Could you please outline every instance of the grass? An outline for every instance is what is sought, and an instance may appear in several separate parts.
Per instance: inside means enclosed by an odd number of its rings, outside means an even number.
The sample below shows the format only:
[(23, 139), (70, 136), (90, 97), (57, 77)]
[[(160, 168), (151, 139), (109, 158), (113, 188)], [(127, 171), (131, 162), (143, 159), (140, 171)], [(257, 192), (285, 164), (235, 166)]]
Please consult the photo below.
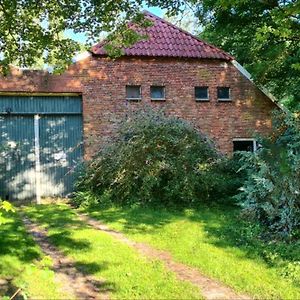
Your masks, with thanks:
[(6, 287), (0, 290), (0, 297), (10, 297), (18, 288), (22, 288), (21, 294), (19, 296), (24, 298), (39, 299), (53, 299), (70, 298), (68, 294), (62, 291), (60, 284), (55, 281), (54, 274), (51, 268), (52, 263), (50, 258), (43, 255), (40, 249), (26, 232), (24, 227), (17, 213), (3, 213), (1, 221), (5, 222), (0, 225), (0, 278), (7, 280)]
[(116, 299), (200, 299), (199, 291), (197, 288), (188, 283), (177, 280), (174, 274), (166, 270), (162, 263), (157, 260), (148, 260), (140, 255), (133, 249), (107, 234), (91, 228), (76, 218), (74, 211), (65, 205), (41, 205), (41, 206), (26, 207), (25, 212), (31, 219), (45, 227), (48, 231), (50, 241), (66, 255), (72, 259), (80, 270), (88, 274), (92, 274), (96, 279), (105, 280), (105, 284), (99, 288), (110, 293), (110, 297)]
[(300, 299), (300, 242), (288, 245), (281, 243), (264, 243), (257, 238), (257, 226), (239, 220), (237, 209), (230, 207), (202, 207), (196, 210), (186, 210), (179, 212), (147, 208), (122, 208), (90, 209), (86, 210), (91, 216), (104, 222), (114, 229), (122, 232), (134, 240), (147, 243), (156, 248), (169, 251), (175, 260), (196, 268), (202, 272), (230, 286), (236, 290), (261, 299)]

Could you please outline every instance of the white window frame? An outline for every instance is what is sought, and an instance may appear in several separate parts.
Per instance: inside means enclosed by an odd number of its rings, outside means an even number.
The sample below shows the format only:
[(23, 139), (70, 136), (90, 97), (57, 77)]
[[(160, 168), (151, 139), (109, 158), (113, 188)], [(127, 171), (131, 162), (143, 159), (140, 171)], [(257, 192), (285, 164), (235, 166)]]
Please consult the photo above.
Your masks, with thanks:
[[(165, 85), (151, 85), (150, 88), (150, 97), (152, 101), (165, 101), (166, 99), (166, 89)], [(161, 87), (163, 90), (164, 97), (162, 98), (153, 98), (151, 95), (151, 87)]]
[(217, 97), (218, 95), (218, 88), (228, 88), (229, 90), (229, 98), (219, 98), (219, 97), (217, 98), (218, 102), (222, 102), (223, 101), (225, 102), (230, 101), (228, 102), (232, 101), (231, 88), (227, 86), (217, 86)]
[[(138, 101), (142, 100), (142, 86), (138, 84), (126, 84), (125, 89), (126, 96), (126, 100), (131, 101)], [(140, 97), (138, 98), (128, 98), (127, 95), (127, 90), (126, 92), (127, 87), (139, 87), (140, 93)]]
[[(194, 89), (194, 94), (196, 102), (199, 102), (204, 101), (202, 102), (208, 101), (206, 102), (210, 101), (209, 88), (208, 86), (195, 86)], [(197, 98), (196, 95), (196, 88), (206, 88), (207, 90), (207, 98)]]
[(258, 149), (258, 143), (256, 139), (254, 138), (235, 138), (231, 141), (233, 142), (238, 141), (236, 142), (241, 141), (252, 141), (253, 143), (253, 152), (256, 152)]

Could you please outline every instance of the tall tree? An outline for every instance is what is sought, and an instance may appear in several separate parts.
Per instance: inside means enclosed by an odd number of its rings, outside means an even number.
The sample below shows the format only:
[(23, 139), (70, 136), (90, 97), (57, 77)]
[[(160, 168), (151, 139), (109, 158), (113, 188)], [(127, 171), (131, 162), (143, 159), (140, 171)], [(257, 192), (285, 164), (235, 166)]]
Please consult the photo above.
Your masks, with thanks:
[(265, 85), (273, 91), (276, 96), (280, 98), (289, 97), (295, 100), (299, 100), (300, 90), (300, 0), (114, 0), (49, 0), (45, 1), (27, 0), (0, 0), (0, 64), (4, 72), (9, 64), (13, 63), (17, 65), (29, 67), (38, 63), (51, 65), (58, 70), (63, 69), (71, 60), (75, 51), (79, 49), (80, 45), (64, 34), (68, 29), (75, 33), (85, 33), (87, 40), (87, 46), (97, 41), (103, 31), (110, 32), (108, 50), (113, 56), (122, 54), (117, 46), (127, 46), (142, 38), (125, 25), (129, 19), (142, 26), (148, 26), (140, 12), (143, 6), (156, 6), (168, 11), (169, 16), (184, 12), (187, 6), (196, 12), (199, 22), (204, 29), (201, 36), (205, 39), (231, 53), (253, 74), (255, 80), (260, 84)]
[(143, 5), (154, 6), (158, 6), (162, 8), (167, 8), (172, 13), (177, 12), (183, 1), (181, 0), (114, 0), (48, 0), (44, 1), (28, 0), (0, 0), (0, 63), (5, 70), (9, 64), (13, 63), (20, 66), (31, 66), (42, 59), (43, 62), (54, 66), (59, 69), (71, 61), (75, 51), (79, 49), (79, 45), (75, 41), (63, 34), (66, 30), (70, 30), (76, 33), (85, 33), (87, 37), (87, 44), (97, 41), (102, 31), (115, 32), (111, 36), (112, 41), (115, 39), (121, 42), (128, 43), (132, 43), (139, 38), (134, 32), (126, 28), (125, 23), (130, 19), (141, 25), (145, 23), (140, 12)]
[(290, 98), (295, 104), (300, 103), (300, 0), (204, 0), (202, 1), (195, 1), (198, 16), (204, 27), (201, 37), (229, 52), (242, 64), (248, 69), (258, 83), (267, 86), (279, 99)]

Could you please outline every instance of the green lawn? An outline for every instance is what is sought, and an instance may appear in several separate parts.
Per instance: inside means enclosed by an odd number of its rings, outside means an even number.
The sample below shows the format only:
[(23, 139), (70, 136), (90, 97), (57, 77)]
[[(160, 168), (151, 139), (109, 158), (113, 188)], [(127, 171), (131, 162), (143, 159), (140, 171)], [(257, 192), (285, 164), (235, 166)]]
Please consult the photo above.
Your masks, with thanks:
[(42, 254), (40, 249), (28, 235), (25, 230), (21, 221), (17, 213), (4, 213), (2, 221), (5, 223), (0, 225), (0, 279), (5, 279), (9, 281), (8, 289), (4, 288), (0, 292), (0, 298), (12, 296), (12, 295), (18, 288), (22, 288), (21, 296), (33, 299), (53, 299), (70, 298), (70, 296), (61, 290), (61, 285), (57, 282), (55, 282), (54, 273), (50, 268), (52, 263), (50, 258)]
[(121, 231), (134, 240), (147, 243), (158, 249), (163, 249), (172, 253), (174, 259), (178, 261), (194, 267), (206, 274), (232, 287), (237, 291), (246, 293), (256, 298), (268, 299), (272, 298), (300, 299), (300, 242), (289, 245), (282, 243), (263, 243), (255, 237), (256, 229), (253, 225), (240, 221), (237, 209), (225, 207), (213, 208), (203, 207), (196, 210), (187, 210), (180, 212), (171, 212), (166, 210), (145, 208), (113, 208), (98, 210), (87, 210), (91, 216), (104, 222), (114, 229)]
[(91, 274), (96, 278), (105, 280), (105, 284), (102, 288), (110, 292), (110, 297), (116, 299), (193, 299), (200, 298), (199, 291), (197, 288), (188, 283), (177, 280), (174, 274), (166, 270), (162, 263), (157, 260), (149, 260), (141, 256), (133, 249), (107, 234), (91, 228), (76, 218), (74, 211), (65, 205), (40, 205), (42, 206), (27, 207), (25, 211), (28, 216), (33, 220), (48, 229), (49, 237), (50, 241), (56, 246), (63, 251), (65, 255), (73, 259), (78, 268), (84, 272)]

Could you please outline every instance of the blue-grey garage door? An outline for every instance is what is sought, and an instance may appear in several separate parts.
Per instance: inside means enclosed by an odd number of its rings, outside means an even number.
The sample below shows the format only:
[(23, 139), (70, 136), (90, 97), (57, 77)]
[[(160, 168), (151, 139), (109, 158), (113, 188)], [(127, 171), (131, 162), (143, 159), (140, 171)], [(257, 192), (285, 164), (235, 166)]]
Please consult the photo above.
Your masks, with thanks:
[(77, 172), (77, 168), (81, 163), (83, 154), (82, 143), (82, 104), (81, 97), (75, 96), (0, 96), (0, 197), (13, 200), (30, 200), (40, 196), (64, 196), (73, 191), (73, 187)]

